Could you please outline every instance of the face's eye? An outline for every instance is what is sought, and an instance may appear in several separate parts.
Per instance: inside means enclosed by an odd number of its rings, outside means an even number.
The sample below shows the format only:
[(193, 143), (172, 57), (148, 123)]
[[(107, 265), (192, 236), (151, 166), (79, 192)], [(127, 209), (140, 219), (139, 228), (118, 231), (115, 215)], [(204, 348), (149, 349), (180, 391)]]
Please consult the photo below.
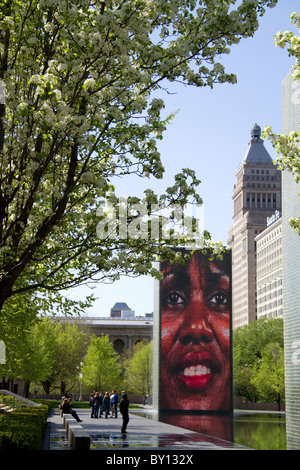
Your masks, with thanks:
[(183, 304), (185, 303), (185, 299), (183, 295), (178, 292), (174, 291), (175, 292), (170, 292), (166, 297), (166, 303), (169, 305), (174, 306), (178, 305)]
[(222, 309), (228, 308), (229, 300), (227, 295), (223, 293), (219, 292), (217, 292), (215, 293), (208, 298), (209, 302), (214, 305), (215, 308), (224, 308)]

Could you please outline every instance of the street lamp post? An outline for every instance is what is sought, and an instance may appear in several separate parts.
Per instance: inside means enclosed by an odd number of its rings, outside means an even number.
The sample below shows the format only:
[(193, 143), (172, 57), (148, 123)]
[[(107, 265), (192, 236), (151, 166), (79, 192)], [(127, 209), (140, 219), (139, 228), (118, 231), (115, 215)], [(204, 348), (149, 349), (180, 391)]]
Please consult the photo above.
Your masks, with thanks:
[[(81, 374), (80, 370), (83, 365), (83, 361), (82, 363), (81, 361), (79, 366), (76, 366), (76, 368), (78, 372), (77, 380), (76, 393), (77, 397), (77, 401), (82, 401), (82, 381), (81, 383), (82, 376), (82, 372)], [(79, 387), (79, 398), (78, 395), (78, 385)]]

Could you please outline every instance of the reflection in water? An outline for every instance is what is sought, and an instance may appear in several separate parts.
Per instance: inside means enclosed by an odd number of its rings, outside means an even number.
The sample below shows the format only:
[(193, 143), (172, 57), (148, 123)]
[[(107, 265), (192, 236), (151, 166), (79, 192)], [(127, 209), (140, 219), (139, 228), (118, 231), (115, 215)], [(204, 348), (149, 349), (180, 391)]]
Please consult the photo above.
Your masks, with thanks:
[(201, 415), (183, 414), (159, 414), (159, 416), (153, 413), (144, 415), (144, 417), (152, 418), (171, 425), (176, 426), (212, 437), (221, 441), (227, 441), (242, 446), (257, 450), (286, 450), (286, 422), (285, 413), (279, 412), (265, 412), (256, 412), (236, 411), (232, 414), (205, 414)]
[(246, 445), (257, 450), (286, 450), (286, 423), (285, 414), (281, 413), (236, 413), (234, 420), (234, 440), (242, 445)]
[(190, 414), (160, 414), (159, 420), (167, 424), (184, 428), (193, 431), (214, 437), (218, 439), (233, 442), (233, 415), (231, 414), (205, 414), (201, 415), (197, 414), (196, 415)]

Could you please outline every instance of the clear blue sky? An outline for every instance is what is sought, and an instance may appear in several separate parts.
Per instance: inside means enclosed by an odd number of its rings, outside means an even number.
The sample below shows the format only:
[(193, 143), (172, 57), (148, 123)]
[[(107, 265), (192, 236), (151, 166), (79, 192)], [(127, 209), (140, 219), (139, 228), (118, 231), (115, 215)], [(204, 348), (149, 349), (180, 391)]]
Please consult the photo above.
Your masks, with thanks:
[[(290, 21), (290, 12), (300, 12), (299, 0), (280, 0), (275, 8), (267, 10), (254, 37), (243, 40), (232, 48), (232, 52), (221, 59), (228, 72), (236, 73), (238, 82), (234, 85), (224, 84), (217, 85), (212, 89), (177, 86), (171, 90), (177, 93), (164, 96), (167, 113), (179, 110), (174, 120), (165, 133), (163, 141), (159, 143), (159, 149), (166, 172), (163, 183), (131, 180), (130, 185), (125, 179), (121, 189), (122, 195), (126, 196), (126, 188), (135, 189), (137, 193), (149, 186), (161, 193), (173, 180), (173, 176), (184, 167), (193, 168), (201, 182), (199, 193), (204, 201), (204, 225), (214, 239), (226, 244), (229, 230), (232, 223), (232, 194), (237, 170), (247, 150), (252, 125), (258, 123), (262, 129), (267, 125), (271, 125), (275, 132), (281, 132), (281, 84), (294, 62), (285, 49), (274, 47), (274, 35), (281, 30), (296, 30)], [(153, 279), (143, 277), (138, 279), (126, 278), (112, 285), (99, 284), (97, 288), (92, 291), (98, 299), (91, 310), (86, 313), (90, 316), (109, 316), (110, 308), (117, 302), (124, 302), (139, 315), (153, 311)], [(91, 289), (78, 288), (67, 295), (74, 298), (82, 298), (87, 294), (91, 294)], [(265, 145), (271, 156), (275, 158), (275, 152), (270, 143), (265, 140)]]

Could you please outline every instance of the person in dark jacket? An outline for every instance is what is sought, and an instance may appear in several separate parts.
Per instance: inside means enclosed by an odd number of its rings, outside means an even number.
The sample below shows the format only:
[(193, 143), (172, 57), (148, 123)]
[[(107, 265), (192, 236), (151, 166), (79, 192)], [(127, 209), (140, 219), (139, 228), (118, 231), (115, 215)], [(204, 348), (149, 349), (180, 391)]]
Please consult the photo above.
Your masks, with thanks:
[(103, 403), (105, 414), (105, 418), (107, 418), (109, 414), (110, 408), (110, 397), (108, 392), (106, 392), (103, 398)]
[(94, 393), (91, 393), (90, 396), (90, 400), (89, 400), (91, 411), (91, 418), (94, 418)]
[(122, 416), (123, 421), (121, 431), (124, 434), (126, 434), (126, 430), (129, 420), (129, 415), (128, 411), (129, 405), (129, 401), (126, 393), (123, 393), (122, 398), (120, 401), (120, 412)]
[(94, 413), (94, 417), (97, 418), (99, 417), (100, 401), (101, 400), (98, 392), (96, 392), (93, 398), (93, 405)]

